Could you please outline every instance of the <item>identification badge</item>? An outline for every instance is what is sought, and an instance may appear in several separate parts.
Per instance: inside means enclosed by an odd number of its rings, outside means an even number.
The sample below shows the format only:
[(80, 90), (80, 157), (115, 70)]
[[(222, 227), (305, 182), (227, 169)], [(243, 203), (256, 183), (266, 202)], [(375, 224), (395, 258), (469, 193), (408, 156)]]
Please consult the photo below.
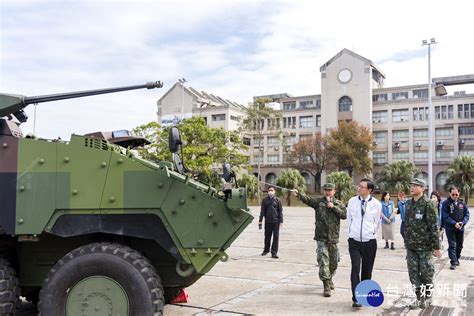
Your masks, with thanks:
[(418, 220), (424, 219), (423, 218), (423, 214), (422, 214), (418, 212), (415, 214), (415, 218)]

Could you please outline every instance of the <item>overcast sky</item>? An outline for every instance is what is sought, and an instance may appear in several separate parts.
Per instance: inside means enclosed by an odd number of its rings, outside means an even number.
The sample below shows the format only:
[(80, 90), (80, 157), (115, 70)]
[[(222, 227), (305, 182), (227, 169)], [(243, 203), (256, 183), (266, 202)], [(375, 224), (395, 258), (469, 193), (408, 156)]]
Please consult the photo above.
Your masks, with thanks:
[[(66, 1), (0, 0), (0, 91), (30, 96), (138, 84), (158, 80), (166, 85), (161, 89), (133, 91), (79, 99), (38, 104), (37, 109), (36, 134), (41, 137), (69, 139), (69, 135), (104, 130), (131, 129), (136, 126), (156, 119), (156, 102), (179, 78), (186, 77), (189, 86), (244, 104), (252, 101), (252, 96), (285, 92), (296, 95), (320, 94), (320, 66), (344, 48), (352, 50), (376, 63), (386, 75), (385, 87), (427, 83), (427, 47), (421, 47), (421, 40), (435, 37), (439, 44), (432, 46), (432, 77), (474, 74), (474, 42), (471, 38), (474, 25), (472, 1), (405, 1), (355, 0), (307, 1), (210, 1), (204, 0), (194, 1), (136, 0)], [(25, 133), (33, 131), (33, 105), (26, 110), (30, 118), (22, 127)]]

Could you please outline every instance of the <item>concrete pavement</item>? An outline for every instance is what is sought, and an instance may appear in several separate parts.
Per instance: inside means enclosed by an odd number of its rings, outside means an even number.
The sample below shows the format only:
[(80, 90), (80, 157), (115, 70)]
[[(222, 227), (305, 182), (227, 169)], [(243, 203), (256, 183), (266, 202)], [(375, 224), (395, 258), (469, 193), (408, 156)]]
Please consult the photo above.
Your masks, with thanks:
[[(341, 227), (340, 250), (341, 259), (334, 281), (336, 287), (330, 298), (322, 297), (322, 283), (318, 277), (318, 269), (316, 261), (314, 234), (314, 210), (303, 207), (285, 207), (284, 211), (285, 223), (280, 235), (280, 259), (273, 259), (268, 256), (262, 258), (263, 231), (258, 231), (256, 219), (227, 251), (231, 258), (225, 263), (219, 263), (206, 275), (186, 291), (189, 295), (188, 304), (165, 305), (165, 315), (233, 315), (237, 314), (274, 315), (334, 315), (354, 313), (365, 315), (455, 315), (470, 314), (474, 307), (474, 236), (471, 232), (471, 224), (466, 229), (463, 256), (460, 267), (454, 271), (449, 269), (446, 239), (443, 243), (442, 258), (435, 260), (436, 273), (433, 305), (423, 310), (409, 310), (406, 306), (414, 299), (408, 295), (410, 286), (406, 265), (405, 252), (401, 236), (397, 233), (395, 244), (396, 250), (383, 249), (385, 244), (379, 231), (377, 256), (374, 264), (373, 280), (380, 284), (384, 293), (384, 302), (379, 308), (365, 307), (358, 310), (351, 307), (350, 275), (350, 260), (347, 244), (347, 228), (346, 221), (342, 221)], [(252, 208), (253, 215), (258, 215), (258, 208)], [(400, 222), (397, 216), (397, 230)]]

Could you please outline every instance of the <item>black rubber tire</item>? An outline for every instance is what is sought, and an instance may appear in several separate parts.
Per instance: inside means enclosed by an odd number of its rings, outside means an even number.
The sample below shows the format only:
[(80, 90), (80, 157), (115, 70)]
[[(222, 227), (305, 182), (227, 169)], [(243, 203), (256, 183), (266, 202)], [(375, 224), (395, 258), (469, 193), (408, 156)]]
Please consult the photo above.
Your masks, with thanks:
[(164, 299), (161, 281), (154, 268), (142, 254), (124, 245), (112, 243), (96, 243), (80, 247), (70, 252), (57, 262), (55, 266), (51, 269), (43, 283), (38, 305), (39, 315), (48, 316), (62, 316), (66, 314), (67, 292), (80, 281), (88, 277), (97, 275), (109, 277), (121, 285), (128, 297), (129, 303), (129, 315), (148, 315), (159, 316), (163, 315)]
[(18, 281), (15, 270), (11, 267), (9, 261), (0, 257), (0, 315), (4, 316), (11, 315), (16, 315), (17, 309), (20, 303), (19, 297), (20, 289), (18, 285)]

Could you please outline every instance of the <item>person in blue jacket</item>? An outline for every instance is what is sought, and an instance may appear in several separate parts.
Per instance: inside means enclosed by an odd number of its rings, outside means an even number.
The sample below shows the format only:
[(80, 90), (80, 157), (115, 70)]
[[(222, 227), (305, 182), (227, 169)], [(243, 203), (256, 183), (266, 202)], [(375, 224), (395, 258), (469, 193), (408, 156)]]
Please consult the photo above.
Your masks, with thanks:
[(398, 208), (397, 213), (400, 214), (401, 221), (400, 228), (400, 233), (403, 238), (405, 238), (404, 224), (405, 214), (406, 196), (404, 192), (402, 191), (401, 190), (398, 194), (398, 198), (397, 207)]
[(459, 267), (459, 260), (461, 256), (461, 252), (463, 247), (464, 235), (464, 228), (469, 220), (469, 211), (467, 205), (459, 198), (460, 194), (458, 188), (452, 185), (449, 190), (450, 196), (442, 203), (442, 212), (443, 224), (449, 244), (448, 253), (451, 265), (450, 269), (455, 270), (457, 265)]

